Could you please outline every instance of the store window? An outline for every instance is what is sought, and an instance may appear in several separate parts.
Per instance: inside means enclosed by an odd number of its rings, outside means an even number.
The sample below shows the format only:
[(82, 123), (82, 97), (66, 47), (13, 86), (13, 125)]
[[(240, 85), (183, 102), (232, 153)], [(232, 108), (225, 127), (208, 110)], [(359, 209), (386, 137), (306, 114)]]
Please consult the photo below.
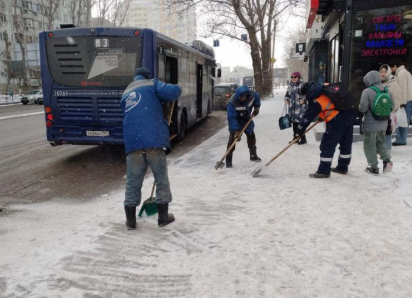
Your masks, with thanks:
[(406, 68), (410, 71), (412, 70), (412, 5), (403, 5), (405, 6), (391, 7), (359, 11), (355, 11), (352, 21), (352, 45), (351, 56), (350, 79), (350, 88), (359, 100), (362, 90), (366, 87), (363, 83), (363, 76), (368, 72), (372, 70), (378, 70), (382, 64), (389, 64), (393, 58), (399, 58), (403, 61)]

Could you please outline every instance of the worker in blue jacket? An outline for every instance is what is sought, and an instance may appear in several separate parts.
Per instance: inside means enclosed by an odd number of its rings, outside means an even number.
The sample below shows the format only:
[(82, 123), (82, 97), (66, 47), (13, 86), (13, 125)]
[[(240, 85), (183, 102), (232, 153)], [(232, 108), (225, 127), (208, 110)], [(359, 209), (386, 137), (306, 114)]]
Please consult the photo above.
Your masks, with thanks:
[(144, 68), (137, 68), (133, 75), (134, 79), (125, 90), (121, 99), (120, 104), (124, 115), (123, 124), (123, 131), (126, 154), (127, 172), (127, 179), (124, 206), (127, 220), (126, 223), (128, 229), (135, 229), (136, 225), (136, 207), (141, 203), (141, 190), (148, 165), (150, 167), (154, 176), (156, 187), (156, 203), (158, 211), (158, 223), (159, 227), (165, 226), (175, 220), (173, 214), (168, 214), (168, 205), (172, 200), (172, 196), (168, 176), (165, 150), (170, 151), (170, 137), (168, 124), (163, 115), (162, 102), (171, 102), (177, 100), (181, 93), (181, 89), (178, 85), (167, 84), (157, 79), (150, 79), (151, 75), (148, 69)]
[[(244, 85), (237, 88), (235, 92), (229, 100), (227, 107), (227, 115), (229, 130), (230, 134), (227, 149), (230, 147), (235, 140), (240, 141), (241, 137), (241, 131), (251, 117), (252, 107), (253, 109), (253, 116), (258, 116), (261, 104), (258, 92), (249, 90), (247, 86)], [(256, 139), (254, 131), (254, 123), (252, 120), (245, 131), (247, 138), (247, 142), (250, 154), (250, 161), (260, 162), (262, 160), (257, 156)], [(235, 149), (235, 145), (226, 157), (226, 168), (232, 168), (233, 153)]]

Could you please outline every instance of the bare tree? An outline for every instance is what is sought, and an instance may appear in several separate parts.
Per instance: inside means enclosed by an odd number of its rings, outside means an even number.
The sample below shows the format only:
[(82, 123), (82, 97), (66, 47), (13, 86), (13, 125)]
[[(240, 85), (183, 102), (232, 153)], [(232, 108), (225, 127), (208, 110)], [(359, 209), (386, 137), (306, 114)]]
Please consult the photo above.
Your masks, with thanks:
[[(23, 80), (23, 86), (26, 87), (28, 86), (28, 80), (25, 60), (26, 56), (26, 47), (25, 49), (26, 44), (23, 27), (24, 21), (21, 10), (19, 15), (16, 9), (16, 14), (13, 15), (12, 21), (15, 41), (19, 45), (21, 52), (22, 57), (21, 64), (22, 67), (21, 72), (16, 71), (17, 66), (17, 61), (14, 62), (14, 66), (11, 70), (12, 76), (14, 78), (19, 78), (19, 87), (21, 84), (21, 80)], [(14, 0), (13, 3), (14, 7), (19, 7), (18, 0)], [(20, 74), (18, 76), (16, 72)]]
[(76, 26), (80, 26), (82, 22), (82, 19), (85, 13), (85, 9), (84, 8), (85, 4), (83, 0), (69, 0), (69, 4), (68, 2), (69, 8), (69, 16), (71, 19), (71, 23)]
[(85, 8), (85, 18), (84, 23), (85, 21), (85, 26), (88, 27), (91, 25), (91, 21), (90, 17), (91, 15), (92, 9), (95, 5), (95, 0), (84, 0)]
[(12, 68), (11, 63), (12, 59), (11, 58), (11, 51), (10, 46), (11, 48), (11, 42), (9, 42), (9, 40), (8, 35), (3, 36), (5, 37), (4, 42), (5, 40), (5, 49), (4, 51), (0, 53), (0, 57), (4, 58), (5, 59), (1, 59), (5, 62), (6, 65), (7, 81), (6, 91), (10, 89), (9, 88), (11, 80), (15, 78), (15, 75)]
[(97, 26), (102, 26), (107, 25), (108, 21), (113, 26), (118, 27), (122, 26), (125, 20), (130, 6), (131, 0), (96, 0), (96, 9), (98, 16)]
[[(195, 1), (191, 0), (164, 0), (169, 7), (175, 5), (187, 9), (193, 5), (201, 3), (203, 7), (201, 15), (206, 19), (203, 37), (227, 37), (245, 42), (250, 46), (250, 50), (254, 71), (255, 82), (257, 91), (263, 96), (270, 94), (272, 90), (273, 76), (273, 72), (271, 60), (273, 36), (276, 30), (276, 19), (283, 13), (287, 11), (292, 13), (297, 9), (302, 8), (307, 0), (199, 0)], [(242, 33), (247, 33), (249, 39), (245, 40), (240, 37)]]
[(131, 2), (131, 0), (115, 0), (114, 4), (109, 17), (111, 21), (115, 27), (121, 27), (124, 23), (126, 19)]
[(303, 79), (307, 80), (308, 76), (308, 63), (304, 62), (303, 58), (295, 58), (291, 57), (295, 50), (295, 46), (297, 42), (304, 42), (306, 37), (306, 33), (305, 24), (302, 22), (295, 22), (296, 26), (290, 29), (284, 31), (285, 33), (278, 37), (284, 43), (284, 47), (285, 53), (284, 60), (286, 65), (290, 71), (300, 71), (303, 76)]
[(55, 19), (56, 15), (56, 13), (60, 5), (61, 1), (62, 0), (39, 0), (44, 10), (43, 13), (44, 16), (47, 20), (47, 29), (49, 30), (53, 29), (53, 23)]

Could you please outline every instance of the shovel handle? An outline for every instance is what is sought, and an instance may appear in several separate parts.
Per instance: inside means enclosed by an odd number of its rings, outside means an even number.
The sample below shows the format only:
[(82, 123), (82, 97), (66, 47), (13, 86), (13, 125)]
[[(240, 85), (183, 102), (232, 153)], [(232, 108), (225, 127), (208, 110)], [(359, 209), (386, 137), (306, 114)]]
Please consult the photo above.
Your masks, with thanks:
[(168, 120), (168, 125), (170, 126), (171, 121), (172, 117), (175, 104), (175, 101), (173, 101), (169, 111)]
[[(223, 161), (235, 145), (238, 140), (236, 137), (230, 146), (227, 150), (222, 158), (219, 163), (219, 164), (223, 162)], [(255, 116), (252, 115), (251, 117), (242, 129), (240, 135), (241, 136), (249, 125)]]
[[(280, 152), (267, 163), (266, 162), (265, 167), (269, 166), (269, 165), (281, 155), (288, 149), (293, 145), (299, 141), (300, 139), (300, 137), (293, 140), (293, 141)], [(321, 121), (318, 121), (313, 124), (305, 131), (304, 135), (308, 132)]]
[(152, 198), (154, 193), (155, 187), (155, 181), (154, 181), (152, 186), (151, 195), (150, 197)]

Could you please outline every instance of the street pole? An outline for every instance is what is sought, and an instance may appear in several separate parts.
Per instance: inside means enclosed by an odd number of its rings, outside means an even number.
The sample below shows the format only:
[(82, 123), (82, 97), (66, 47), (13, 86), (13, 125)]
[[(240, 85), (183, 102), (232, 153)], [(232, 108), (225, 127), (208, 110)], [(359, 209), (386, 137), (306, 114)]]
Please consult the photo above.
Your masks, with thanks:
[(342, 77), (343, 75), (342, 81), (343, 85), (347, 87), (349, 86), (350, 66), (351, 66), (350, 61), (351, 48), (352, 36), (352, 22), (353, 0), (346, 0), (345, 13), (345, 28), (344, 43), (343, 62)]
[[(272, 49), (271, 58), (274, 58), (275, 52), (275, 44), (276, 30), (277, 22), (275, 19), (274, 24), (274, 29), (273, 36)], [(273, 70), (274, 64), (274, 63), (270, 63), (272, 64), (271, 66)]]
[(275, 18), (274, 23), (273, 38), (272, 47), (271, 62), (270, 60), (271, 65), (272, 79), (272, 85), (273, 87), (274, 75), (274, 63), (272, 63), (272, 58), (275, 58), (275, 44), (276, 30), (277, 22)]

